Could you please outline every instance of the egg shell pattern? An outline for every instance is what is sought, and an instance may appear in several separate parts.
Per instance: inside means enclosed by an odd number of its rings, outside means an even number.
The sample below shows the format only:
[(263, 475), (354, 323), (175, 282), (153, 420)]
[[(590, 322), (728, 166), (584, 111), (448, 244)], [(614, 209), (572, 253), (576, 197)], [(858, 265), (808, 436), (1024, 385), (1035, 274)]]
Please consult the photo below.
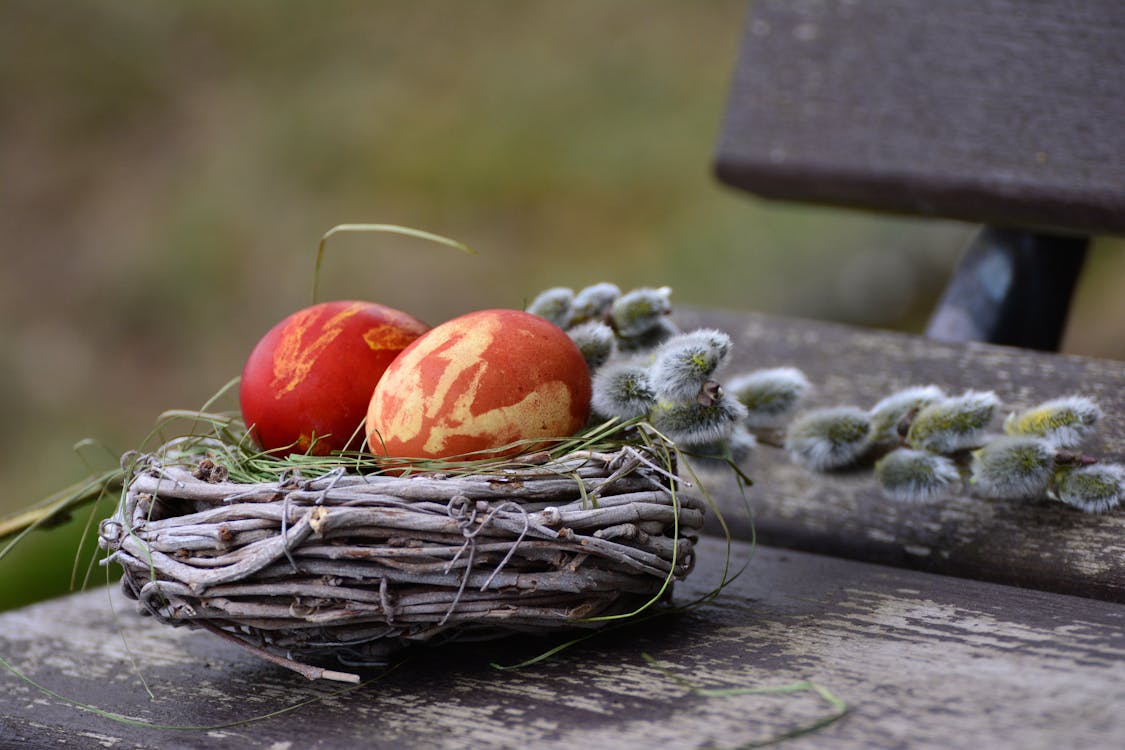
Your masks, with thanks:
[(346, 300), (321, 303), (297, 311), (275, 325), (256, 345), (244, 367), (240, 385), (240, 404), (244, 418), (259, 446), (277, 453), (306, 452), (317, 436), (313, 451), (319, 454), (342, 449), (362, 424), (374, 385), (397, 355), (430, 327), (406, 313), (371, 302)]
[[(373, 392), (367, 418), (368, 445), (375, 454), (401, 458), (445, 458), (481, 451), (492, 451), (519, 440), (570, 436), (583, 427), (589, 415), (591, 389), (589, 372), (580, 351), (563, 330), (541, 318), (521, 311), (499, 309), (473, 312), (440, 325), (415, 341), (393, 362)], [(513, 454), (527, 450), (530, 446), (518, 446), (499, 455)]]

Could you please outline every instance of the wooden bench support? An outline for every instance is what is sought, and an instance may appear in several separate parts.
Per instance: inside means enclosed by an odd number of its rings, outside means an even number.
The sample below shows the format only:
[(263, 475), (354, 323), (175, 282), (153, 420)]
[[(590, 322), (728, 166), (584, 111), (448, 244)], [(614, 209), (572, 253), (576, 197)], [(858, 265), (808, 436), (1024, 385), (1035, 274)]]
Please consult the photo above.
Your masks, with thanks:
[[(0, 615), (0, 653), (37, 681), (68, 696), (136, 718), (168, 725), (209, 725), (238, 721), (311, 699), (323, 699), (265, 721), (219, 729), (157, 730), (121, 724), (63, 704), (8, 674), (0, 676), (0, 748), (81, 744), (121, 748), (403, 748), (574, 748), (729, 747), (773, 737), (833, 712), (816, 694), (705, 696), (692, 694), (676, 677), (710, 688), (766, 687), (812, 679), (848, 704), (849, 714), (796, 747), (873, 748), (999, 748), (1048, 747), (1118, 748), (1125, 733), (1125, 685), (1119, 678), (1125, 654), (1125, 610), (1110, 604), (761, 547), (747, 572), (711, 603), (682, 616), (663, 618), (594, 638), (536, 666), (504, 673), (488, 666), (491, 659), (507, 663), (539, 653), (551, 642), (527, 640), (445, 648), (415, 654), (384, 679), (343, 694), (260, 661), (204, 632), (168, 628), (134, 614), (130, 604), (114, 592), (115, 622), (106, 591), (94, 591)], [(724, 543), (709, 538), (700, 545), (700, 568), (676, 593), (682, 602), (715, 585), (724, 559)], [(157, 698), (150, 700), (133, 670), (122, 636)], [(736, 542), (734, 559), (745, 560), (752, 548)]]
[(1086, 255), (1089, 238), (989, 227), (980, 231), (968, 248), (927, 328), (927, 336), (946, 341), (978, 341), (1056, 352), (1062, 339), (1071, 298)]
[(1056, 350), (1071, 291), (1087, 245), (1082, 235), (1125, 234), (1125, 128), (1120, 127), (1125, 99), (1125, 61), (1119, 36), (1125, 22), (1125, 5), (1115, 0), (1028, 3), (1015, 0), (878, 0), (757, 0), (751, 4), (715, 160), (715, 171), (721, 181), (763, 197), (968, 221), (990, 226), (977, 237), (929, 329), (934, 338), (981, 341)]

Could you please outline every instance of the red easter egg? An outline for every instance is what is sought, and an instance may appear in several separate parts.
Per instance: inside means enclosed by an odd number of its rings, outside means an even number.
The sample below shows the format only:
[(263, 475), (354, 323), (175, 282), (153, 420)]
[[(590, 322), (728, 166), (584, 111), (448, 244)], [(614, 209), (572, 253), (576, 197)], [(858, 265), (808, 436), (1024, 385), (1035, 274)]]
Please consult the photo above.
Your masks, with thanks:
[[(591, 389), (590, 374), (580, 351), (564, 331), (540, 317), (516, 310), (497, 309), (474, 312), (443, 323), (417, 339), (389, 367), (372, 394), (367, 417), (368, 446), (374, 454), (402, 458), (446, 458), (479, 451), (492, 451), (520, 440), (570, 436), (583, 427), (589, 416)], [(530, 446), (516, 447), (493, 455), (511, 455), (528, 450)]]
[(310, 451), (320, 456), (346, 447), (359, 448), (361, 431), (357, 436), (375, 385), (396, 356), (429, 327), (407, 314), (382, 305), (360, 301), (336, 301), (317, 304), (291, 314), (271, 329), (255, 346), (244, 367), (240, 387), (240, 404), (244, 420), (260, 447), (279, 456)]

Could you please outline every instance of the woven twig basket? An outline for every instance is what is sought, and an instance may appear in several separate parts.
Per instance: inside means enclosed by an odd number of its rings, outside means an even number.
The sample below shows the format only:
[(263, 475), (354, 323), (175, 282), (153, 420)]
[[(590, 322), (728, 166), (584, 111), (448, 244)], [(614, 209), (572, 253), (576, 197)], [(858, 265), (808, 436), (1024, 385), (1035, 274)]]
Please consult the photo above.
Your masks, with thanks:
[[(168, 624), (202, 626), (301, 672), (305, 666), (293, 660), (330, 654), (345, 664), (375, 663), (410, 642), (493, 637), (515, 632), (541, 632), (598, 625), (589, 618), (632, 612), (692, 570), (694, 532), (703, 526), (704, 502), (679, 489), (665, 452), (626, 444), (610, 453), (582, 451), (539, 465), (514, 464), (481, 473), (407, 476), (361, 475), (340, 470), (310, 480), (294, 475), (277, 482), (246, 484), (230, 482), (224, 469), (210, 460), (147, 456), (138, 466), (115, 515), (101, 523), (101, 544), (124, 569), (123, 589), (146, 611)], [(314, 670), (309, 677), (332, 676)]]

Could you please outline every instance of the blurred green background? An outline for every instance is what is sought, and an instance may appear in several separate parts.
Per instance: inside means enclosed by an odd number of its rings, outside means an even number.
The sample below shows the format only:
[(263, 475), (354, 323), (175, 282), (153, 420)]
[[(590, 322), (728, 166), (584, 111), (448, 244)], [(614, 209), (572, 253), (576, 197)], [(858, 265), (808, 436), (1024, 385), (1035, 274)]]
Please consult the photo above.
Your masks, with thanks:
[[(543, 287), (610, 280), (624, 287), (669, 284), (676, 304), (719, 306), (918, 331), (974, 227), (762, 202), (719, 186), (710, 173), (712, 156), (745, 12), (745, 1), (608, 0), (455, 2), (166, 2), (5, 0), (0, 6), (0, 237), (4, 261), (0, 284), (0, 468), (4, 482), (0, 515), (20, 509), (139, 444), (164, 408), (197, 407), (239, 371), (254, 342), (278, 319), (308, 302), (316, 241), (331, 226), (347, 222), (396, 222), (456, 237), (480, 251), (476, 259), (412, 240), (354, 235), (332, 241), (321, 283), (322, 298), (363, 297), (402, 308), (432, 323), (481, 307), (519, 306)], [(1066, 343), (1069, 352), (1123, 359), (1125, 252), (1120, 242), (1101, 241), (1085, 274)], [(32, 536), (0, 564), (0, 609), (66, 591), (85, 517), (60, 530)], [(86, 436), (100, 445), (72, 450)]]

